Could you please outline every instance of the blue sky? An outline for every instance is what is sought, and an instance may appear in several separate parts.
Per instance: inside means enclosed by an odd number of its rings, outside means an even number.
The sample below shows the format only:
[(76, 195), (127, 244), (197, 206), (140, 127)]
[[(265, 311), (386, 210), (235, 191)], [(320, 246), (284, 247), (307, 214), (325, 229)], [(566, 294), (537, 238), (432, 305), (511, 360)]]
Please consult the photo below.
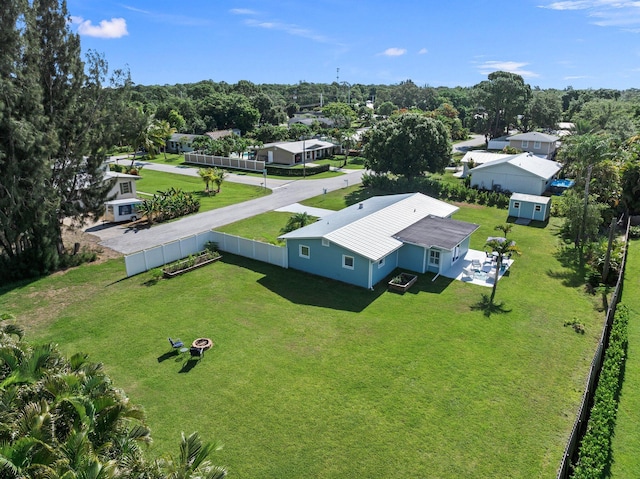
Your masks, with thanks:
[(564, 1), (538, 0), (250, 0), (239, 1), (189, 0), (177, 1), (153, 0), (67, 0), (74, 30), (80, 32), (83, 51), (90, 49), (103, 53), (111, 68), (128, 67), (136, 85), (189, 83), (210, 79), (214, 81), (293, 84), (303, 81), (319, 83), (343, 82), (369, 84), (395, 84), (408, 79), (420, 86), (472, 86), (487, 78), (491, 71), (503, 70), (521, 74), (529, 85), (544, 88), (640, 88), (640, 1), (610, 0), (586, 0)]

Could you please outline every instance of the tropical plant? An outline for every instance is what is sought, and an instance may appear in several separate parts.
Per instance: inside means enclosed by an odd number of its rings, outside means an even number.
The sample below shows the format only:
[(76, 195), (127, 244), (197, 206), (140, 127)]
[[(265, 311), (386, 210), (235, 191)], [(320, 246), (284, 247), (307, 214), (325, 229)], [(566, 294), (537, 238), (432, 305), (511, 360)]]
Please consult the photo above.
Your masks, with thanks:
[(199, 175), (205, 183), (205, 191), (209, 196), (210, 190), (209, 186), (214, 180), (216, 176), (215, 170), (210, 167), (205, 168), (199, 168), (198, 173)]
[(180, 449), (178, 457), (170, 456), (160, 459), (159, 464), (160, 468), (164, 473), (166, 479), (194, 479), (198, 478), (209, 479), (221, 479), (226, 477), (227, 472), (226, 468), (213, 465), (207, 458), (211, 453), (220, 450), (222, 446), (212, 443), (204, 443), (197, 432), (187, 436), (182, 432), (181, 437)]
[(485, 247), (489, 248), (492, 252), (497, 253), (497, 265), (492, 290), (489, 300), (489, 305), (493, 307), (501, 267), (504, 256), (511, 254), (520, 254), (520, 251), (517, 247), (515, 241), (511, 241), (507, 236), (512, 231), (512, 224), (505, 224), (503, 225), (497, 225), (494, 229), (502, 232), (504, 236), (491, 238), (485, 243)]
[(223, 183), (225, 179), (228, 175), (228, 173), (226, 170), (222, 169), (216, 167), (215, 169), (214, 167), (214, 175), (212, 180), (213, 182), (216, 186), (216, 194), (220, 193), (222, 183)]
[(289, 218), (286, 225), (281, 229), (281, 233), (285, 234), (295, 230), (303, 227), (311, 223), (313, 218), (306, 212), (301, 212), (293, 215)]

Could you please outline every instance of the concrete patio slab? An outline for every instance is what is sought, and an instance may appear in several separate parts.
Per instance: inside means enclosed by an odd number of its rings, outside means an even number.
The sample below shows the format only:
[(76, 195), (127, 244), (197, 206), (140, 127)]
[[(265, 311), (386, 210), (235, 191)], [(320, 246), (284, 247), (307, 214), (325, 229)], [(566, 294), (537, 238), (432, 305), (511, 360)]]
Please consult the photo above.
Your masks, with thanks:
[[(489, 287), (493, 286), (495, 278), (495, 264), (486, 253), (487, 252), (469, 249), (464, 258), (459, 259), (451, 268), (441, 273), (445, 277), (480, 286)], [(505, 267), (499, 274), (498, 281), (503, 277), (513, 263), (514, 259), (503, 259)], [(474, 268), (473, 262), (475, 260), (480, 262), (480, 268)], [(470, 275), (466, 273), (473, 269), (478, 269)]]

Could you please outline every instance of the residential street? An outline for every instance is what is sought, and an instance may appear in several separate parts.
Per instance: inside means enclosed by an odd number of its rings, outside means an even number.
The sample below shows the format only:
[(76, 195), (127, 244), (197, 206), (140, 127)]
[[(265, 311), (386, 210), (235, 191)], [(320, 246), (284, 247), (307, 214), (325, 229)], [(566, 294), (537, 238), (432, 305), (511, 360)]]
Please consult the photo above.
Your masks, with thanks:
[[(135, 229), (122, 224), (107, 224), (90, 227), (85, 231), (99, 237), (102, 245), (124, 254), (128, 254), (191, 235), (295, 203), (322, 194), (324, 189), (332, 191), (361, 182), (361, 177), (365, 170), (343, 170), (346, 174), (334, 178), (297, 180), (267, 180), (267, 187), (272, 189), (272, 194), (264, 197), (183, 218), (173, 222), (156, 225), (148, 229)], [(143, 168), (197, 176), (197, 169), (146, 163)], [(261, 178), (235, 174), (230, 174), (225, 181), (230, 181), (258, 185), (265, 181)]]
[[(337, 177), (324, 179), (286, 180), (267, 179), (267, 186), (273, 193), (265, 197), (186, 217), (173, 222), (155, 225), (151, 228), (139, 229), (129, 227), (125, 224), (100, 224), (87, 228), (86, 232), (98, 236), (102, 245), (124, 254), (128, 254), (169, 242), (243, 219), (290, 205), (321, 194), (324, 190), (333, 191), (351, 185), (360, 183), (364, 170), (341, 170), (346, 174)], [(140, 161), (146, 169), (193, 176), (198, 176), (198, 169), (178, 165), (169, 165)], [(225, 181), (254, 185), (263, 186), (264, 178), (230, 172)], [(464, 152), (471, 146), (484, 144), (484, 137), (480, 135), (473, 135), (472, 139), (454, 144), (452, 152)], [(123, 163), (131, 157), (122, 157)]]

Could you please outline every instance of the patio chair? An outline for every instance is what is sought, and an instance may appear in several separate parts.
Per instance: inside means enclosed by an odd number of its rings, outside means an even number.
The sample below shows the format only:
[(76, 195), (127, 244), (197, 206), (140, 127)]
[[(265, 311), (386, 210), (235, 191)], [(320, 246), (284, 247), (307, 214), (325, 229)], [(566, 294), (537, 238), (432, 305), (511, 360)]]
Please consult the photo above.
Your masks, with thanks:
[(184, 343), (179, 339), (175, 339), (175, 340), (170, 337), (168, 339), (171, 345), (174, 350), (177, 350), (183, 347), (184, 347)]
[(482, 263), (477, 259), (473, 259), (471, 263), (473, 268), (476, 270), (481, 270), (482, 268)]
[(204, 348), (192, 347), (190, 349), (190, 354), (191, 358), (197, 358), (199, 361), (204, 355)]

